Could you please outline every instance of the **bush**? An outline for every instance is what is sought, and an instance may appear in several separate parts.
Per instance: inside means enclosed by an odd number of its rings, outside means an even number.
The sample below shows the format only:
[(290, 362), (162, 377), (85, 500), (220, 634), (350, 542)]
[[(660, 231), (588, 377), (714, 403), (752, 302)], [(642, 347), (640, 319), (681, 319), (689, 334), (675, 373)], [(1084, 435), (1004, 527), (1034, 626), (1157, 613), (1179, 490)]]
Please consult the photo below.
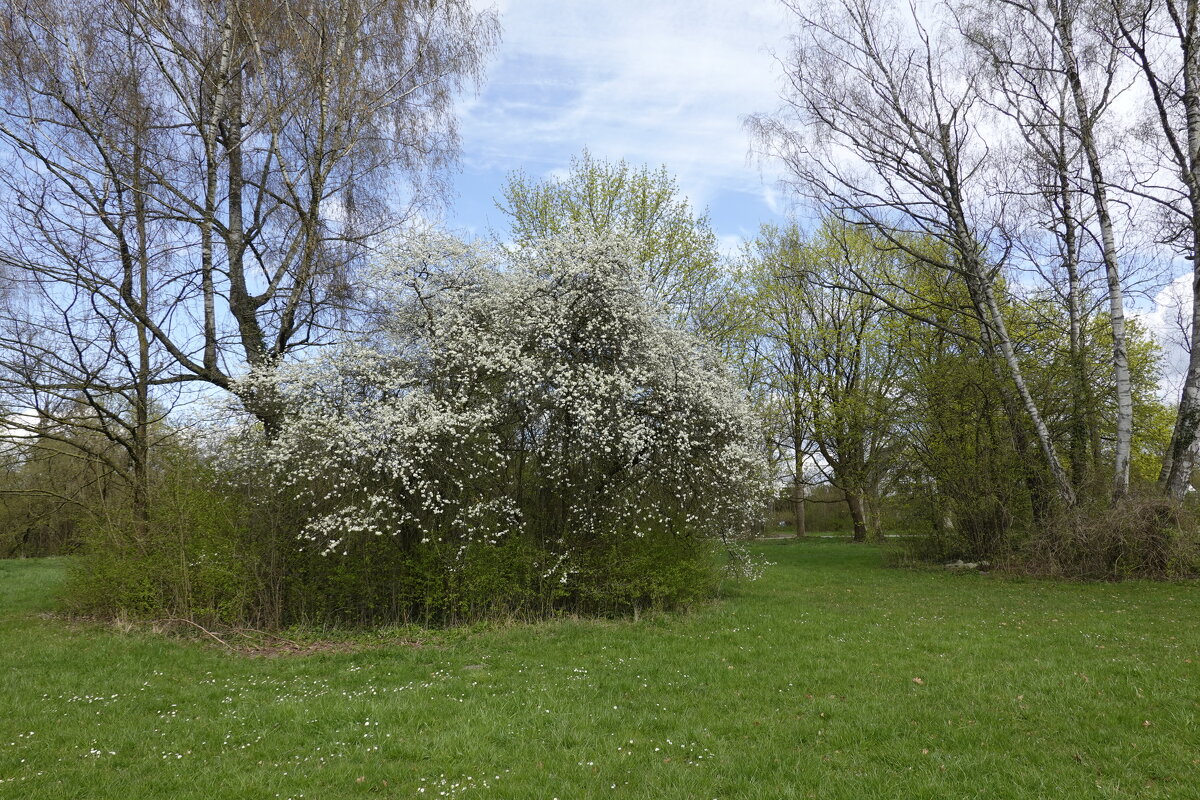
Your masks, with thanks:
[(210, 623), (242, 623), (253, 620), (262, 604), (261, 587), (254, 570), (262, 558), (250, 542), (246, 503), (222, 481), (219, 474), (193, 454), (179, 451), (164, 455), (151, 487), (148, 520), (137, 521), (127, 503), (114, 502), (84, 524), (81, 538), (83, 552), (64, 589), (64, 606), (68, 612), (92, 616), (154, 618), (183, 618)]
[(1014, 560), (1013, 567), (1033, 574), (1079, 579), (1118, 580), (1128, 578), (1178, 579), (1200, 576), (1200, 522), (1193, 511), (1181, 507), (1163, 496), (1130, 496), (1112, 507), (1077, 509), (1074, 513), (1061, 515), (1053, 524), (1032, 532)]
[(499, 616), (539, 617), (555, 613), (622, 614), (686, 605), (712, 593), (721, 575), (719, 553), (741, 553), (736, 542), (759, 526), (769, 492), (756, 422), (725, 367), (690, 335), (674, 329), (639, 279), (622, 239), (592, 235), (551, 239), (495, 260), (445, 238), (407, 246), (363, 288), (376, 303), (378, 325), (369, 338), (250, 379), (252, 392), (284, 412), (270, 437), (248, 429), (207, 449), (157, 449), (148, 518), (138, 519), (124, 498), (98, 505), (82, 532), (85, 555), (66, 586), (67, 610), (87, 615), (185, 619), (215, 625), (454, 623)]
[(673, 329), (640, 280), (623, 239), (578, 232), (530, 245), (498, 261), (447, 239), (411, 244), (367, 286), (382, 312), (372, 338), (255, 379), (289, 411), (278, 436), (247, 455), (265, 466), (279, 494), (272, 502), (291, 507), (303, 548), (292, 560), (289, 607), (311, 617), (355, 621), (455, 620), (497, 613), (614, 613), (693, 602), (716, 585), (718, 545), (746, 536), (759, 522), (769, 494), (757, 427), (739, 390), (720, 361), (689, 334)]

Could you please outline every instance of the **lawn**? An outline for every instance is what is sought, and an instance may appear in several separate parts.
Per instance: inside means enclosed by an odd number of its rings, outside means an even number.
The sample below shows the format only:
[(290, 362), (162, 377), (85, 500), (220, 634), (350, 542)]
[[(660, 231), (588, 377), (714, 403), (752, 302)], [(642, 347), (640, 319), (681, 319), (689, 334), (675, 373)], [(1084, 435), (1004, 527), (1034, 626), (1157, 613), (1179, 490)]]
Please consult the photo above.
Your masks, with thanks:
[(304, 656), (256, 657), (230, 653), (216, 644), (47, 618), (64, 560), (0, 561), (0, 798), (312, 798), (402, 797), (555, 798), (1200, 798), (1200, 586), (1193, 584), (1059, 584), (982, 575), (884, 568), (879, 550), (835, 540), (766, 543), (757, 548), (775, 562), (761, 581), (728, 588), (724, 599), (684, 615), (645, 615), (638, 621), (561, 621), (440, 633), (348, 652), (326, 651)]

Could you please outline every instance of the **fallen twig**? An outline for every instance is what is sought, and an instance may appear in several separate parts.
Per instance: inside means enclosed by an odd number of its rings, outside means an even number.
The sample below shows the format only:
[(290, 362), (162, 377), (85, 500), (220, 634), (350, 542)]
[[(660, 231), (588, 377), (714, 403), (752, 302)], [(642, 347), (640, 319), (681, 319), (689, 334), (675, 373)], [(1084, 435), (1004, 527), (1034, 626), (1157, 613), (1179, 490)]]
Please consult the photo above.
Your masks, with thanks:
[(168, 622), (166, 623), (176, 622), (188, 624), (193, 626), (231, 651), (235, 648), (216, 634), (191, 620), (183, 618), (166, 618), (164, 619), (156, 620), (156, 622)]
[(239, 633), (245, 636), (251, 634), (269, 637), (290, 645), (298, 649), (302, 649), (302, 645), (294, 641), (270, 632), (251, 628), (241, 627), (234, 629)]

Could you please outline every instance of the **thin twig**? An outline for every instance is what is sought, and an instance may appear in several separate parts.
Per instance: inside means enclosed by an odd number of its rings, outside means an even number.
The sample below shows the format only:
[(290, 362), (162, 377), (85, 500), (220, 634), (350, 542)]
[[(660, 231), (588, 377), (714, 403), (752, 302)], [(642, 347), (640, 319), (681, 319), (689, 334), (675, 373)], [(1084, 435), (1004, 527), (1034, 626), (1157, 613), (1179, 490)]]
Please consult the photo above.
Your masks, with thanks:
[(231, 651), (235, 649), (233, 646), (209, 630), (191, 620), (180, 618), (164, 618), (156, 621), (159, 622), (176, 622), (185, 623), (193, 626)]
[(294, 641), (270, 632), (251, 628), (240, 627), (235, 630), (243, 635), (255, 634), (272, 638), (290, 645), (299, 649), (303, 649), (300, 644)]

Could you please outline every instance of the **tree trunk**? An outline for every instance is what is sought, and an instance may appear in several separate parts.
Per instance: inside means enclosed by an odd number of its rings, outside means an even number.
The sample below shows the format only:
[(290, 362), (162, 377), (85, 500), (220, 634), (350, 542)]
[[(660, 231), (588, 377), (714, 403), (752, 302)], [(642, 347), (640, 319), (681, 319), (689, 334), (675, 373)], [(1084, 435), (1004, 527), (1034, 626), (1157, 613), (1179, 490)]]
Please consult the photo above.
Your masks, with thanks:
[[(1200, 175), (1195, 175), (1189, 190), (1192, 210), (1191, 237), (1193, 272), (1193, 298), (1190, 339), (1191, 350), (1170, 448), (1164, 460), (1160, 483), (1167, 496), (1178, 502), (1182, 501), (1189, 490), (1200, 438)], [(1189, 143), (1194, 142), (1200, 150), (1200, 106), (1194, 109), (1189, 105), (1188, 123)], [(1192, 105), (1200, 104), (1200, 94)], [(1195, 164), (1200, 172), (1200, 159)]]
[(1075, 214), (1074, 189), (1071, 183), (1066, 152), (1066, 123), (1063, 114), (1059, 118), (1057, 149), (1053, 155), (1058, 176), (1058, 191), (1061, 210), (1063, 262), (1068, 278), (1067, 304), (1069, 325), (1069, 357), (1071, 369), (1071, 411), (1069, 427), (1069, 452), (1072, 485), (1077, 493), (1083, 491), (1090, 477), (1088, 412), (1090, 407), (1087, 371), (1086, 351), (1083, 334), (1083, 293), (1079, 266), (1078, 221)]
[(988, 337), (999, 349), (1025, 410), (1031, 421), (1043, 454), (1052, 476), (1060, 499), (1068, 507), (1075, 507), (1077, 499), (1069, 478), (1059, 459), (1051, 434), (1030, 391), (1014, 349), (987, 267), (978, 249), (979, 245), (971, 231), (962, 202), (962, 188), (957, 179), (957, 152), (951, 142), (950, 127), (944, 123), (941, 128), (941, 146), (947, 160), (954, 168), (948, 171), (953, 175), (947, 188), (948, 196), (946, 207), (955, 241), (955, 248), (962, 263), (960, 268), (973, 303)]
[(796, 538), (804, 538), (806, 534), (805, 501), (806, 488), (803, 482), (802, 466), (803, 456), (798, 450), (795, 461), (795, 474), (792, 489), (792, 501), (794, 516), (794, 529)]
[[(136, 532), (142, 538), (148, 533), (150, 514), (149, 482), (150, 438), (150, 400), (149, 391), (152, 372), (149, 331), (141, 321), (135, 321), (138, 349), (138, 358), (135, 377), (134, 424), (132, 433), (133, 445), (133, 507)], [(141, 177), (139, 173), (135, 176), (134, 199), (138, 241), (138, 291), (140, 305), (147, 308), (150, 300), (149, 277), (149, 240), (146, 227), (146, 212)]]
[(1025, 418), (1020, 401), (1013, 391), (1005, 371), (998, 366), (994, 331), (987, 323), (981, 293), (972, 281), (968, 285), (982, 331), (982, 351), (993, 374), (997, 380), (997, 389), (1008, 426), (1011, 439), (1030, 499), (1032, 518), (1035, 526), (1039, 526), (1049, 517), (1051, 501), (1044, 490), (1044, 482), (1035, 459), (1031, 457), (1028, 432), (1025, 426)]
[(1121, 30), (1124, 38), (1134, 51), (1140, 66), (1149, 81), (1162, 127), (1174, 149), (1174, 163), (1187, 190), (1190, 216), (1189, 246), (1193, 280), (1192, 293), (1193, 300), (1190, 335), (1191, 349), (1171, 443), (1160, 474), (1160, 485), (1166, 495), (1177, 502), (1182, 501), (1190, 488), (1200, 431), (1200, 43), (1195, 35), (1200, 6), (1195, 0), (1187, 0), (1185, 7), (1171, 6), (1171, 13), (1177, 16), (1178, 43), (1182, 51), (1182, 103), (1185, 121), (1184, 142), (1178, 143), (1170, 120), (1169, 101), (1164, 98), (1163, 84), (1174, 82), (1175, 76), (1165, 79), (1156, 70), (1144, 43), (1122, 24)]
[(844, 491), (845, 498), (853, 523), (853, 542), (867, 542), (868, 528), (867, 519), (862, 494), (858, 492)]
[(1049, 430), (1028, 387), (1014, 350), (993, 289), (979, 269), (975, 274), (980, 279), (982, 294), (988, 316), (987, 323), (992, 330), (1013, 382), (1032, 424), (1043, 454), (1051, 473), (1059, 497), (1067, 507), (1074, 507), (1077, 501), (1076, 494), (1060, 461)]
[(1116, 243), (1112, 219), (1108, 205), (1104, 174), (1094, 133), (1094, 114), (1085, 97), (1074, 51), (1073, 20), (1069, 17), (1064, 4), (1057, 12), (1061, 48), (1079, 123), (1079, 139), (1087, 160), (1090, 176), (1090, 186), (1101, 234), (1101, 244), (1108, 291), (1110, 324), (1113, 340), (1113, 359), (1117, 407), (1114, 472), (1112, 486), (1113, 501), (1118, 501), (1128, 494), (1132, 444), (1133, 414), (1132, 389), (1126, 339), (1122, 289), (1116, 256)]

